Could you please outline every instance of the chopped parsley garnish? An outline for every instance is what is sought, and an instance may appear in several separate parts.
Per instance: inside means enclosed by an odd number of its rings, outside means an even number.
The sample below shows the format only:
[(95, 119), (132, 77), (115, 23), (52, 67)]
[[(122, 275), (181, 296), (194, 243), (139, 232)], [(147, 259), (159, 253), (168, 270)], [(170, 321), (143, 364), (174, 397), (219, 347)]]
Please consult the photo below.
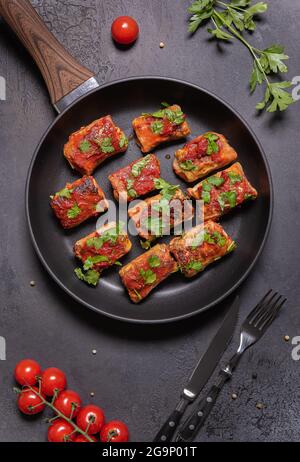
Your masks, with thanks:
[(56, 197), (57, 196), (69, 199), (71, 198), (71, 194), (72, 194), (74, 190), (72, 189), (65, 188), (56, 193)]
[(67, 213), (67, 217), (70, 219), (73, 219), (77, 217), (81, 212), (81, 210), (76, 203), (75, 203), (72, 208), (69, 209)]
[(142, 300), (142, 297), (139, 292), (135, 289), (133, 290), (138, 299), (138, 300)]
[(228, 176), (230, 180), (231, 185), (235, 185), (234, 184), (242, 181), (242, 176), (233, 172), (227, 172)]
[(212, 233), (213, 240), (214, 239), (219, 247), (223, 247), (226, 243), (227, 242), (226, 238), (222, 234), (217, 231), (216, 231)]
[(121, 224), (116, 224), (118, 225), (114, 228), (110, 229), (106, 231), (101, 235), (100, 236), (91, 238), (87, 240), (87, 246), (89, 247), (93, 247), (97, 250), (99, 250), (105, 244), (103, 243), (109, 242), (113, 244), (117, 244), (116, 243), (121, 231)]
[(96, 271), (92, 270), (88, 270), (85, 274), (81, 269), (82, 268), (77, 268), (74, 270), (76, 275), (78, 278), (79, 279), (85, 282), (90, 285), (96, 286), (98, 284), (100, 277), (100, 273)]
[(109, 261), (108, 257), (101, 255), (98, 255), (94, 256), (90, 256), (85, 260), (83, 268), (86, 270), (92, 269), (95, 264)]
[(230, 242), (232, 243), (228, 246), (227, 251), (227, 253), (229, 253), (233, 251), (233, 249), (234, 251), (236, 247), (236, 243), (234, 242)]
[(159, 267), (161, 263), (161, 262), (158, 256), (157, 255), (153, 255), (149, 257), (148, 262), (150, 267), (152, 268)]
[(119, 146), (121, 149), (126, 146), (128, 145), (128, 141), (127, 137), (123, 134), (122, 135), (119, 142)]
[(115, 151), (115, 150), (112, 144), (112, 140), (111, 137), (106, 137), (99, 141), (95, 140), (100, 147), (102, 152), (105, 153), (111, 153)]
[(90, 150), (92, 146), (90, 142), (88, 140), (84, 140), (79, 144), (79, 148), (82, 153), (86, 153)]
[(142, 159), (134, 164), (132, 167), (131, 172), (134, 177), (138, 177), (141, 173), (142, 171), (149, 162), (150, 160), (150, 155), (147, 155)]
[(140, 240), (141, 247), (145, 250), (147, 250), (151, 248), (151, 242), (149, 240), (145, 240), (145, 241)]
[(215, 175), (210, 177), (207, 180), (209, 183), (210, 184), (216, 187), (217, 187), (221, 186), (224, 182), (225, 181), (224, 178), (223, 178)]
[(122, 266), (123, 266), (121, 262), (119, 261), (115, 261), (114, 265), (117, 266), (121, 267)]
[(156, 280), (156, 275), (153, 271), (149, 269), (145, 271), (146, 270), (142, 269), (140, 271), (140, 275), (141, 275), (145, 283), (145, 284), (149, 285), (153, 284)]
[(190, 270), (199, 271), (201, 270), (203, 266), (201, 262), (199, 261), (192, 261), (190, 262), (185, 266), (185, 270)]
[(229, 204), (230, 208), (234, 208), (236, 206), (237, 198), (237, 193), (234, 191), (228, 191), (226, 192), (222, 192), (218, 198), (218, 202), (222, 211), (224, 211), (225, 207)]
[(168, 104), (170, 103), (165, 102), (161, 102), (161, 105), (166, 108), (172, 105)]
[(191, 171), (196, 169), (196, 166), (194, 165), (192, 160), (187, 160), (183, 162), (182, 162), (179, 164), (182, 169), (187, 171)]
[(156, 189), (160, 190), (160, 192), (164, 199), (169, 200), (173, 199), (172, 198), (176, 193), (179, 188), (179, 185), (173, 185), (167, 182), (161, 178), (154, 180), (154, 184)]
[(127, 179), (126, 181), (126, 185), (127, 193), (130, 197), (135, 198), (137, 195), (137, 193), (133, 187), (134, 181), (131, 179)]
[(164, 127), (163, 122), (161, 121), (154, 121), (151, 125), (151, 129), (154, 134), (162, 134)]
[(161, 109), (151, 114), (149, 114), (153, 117), (161, 119), (167, 118), (171, 124), (180, 125), (185, 121), (185, 116), (181, 109), (179, 107), (173, 110), (168, 107), (164, 109)]
[(210, 192), (203, 190), (202, 191), (201, 198), (204, 202), (205, 204), (209, 204), (210, 202), (211, 197), (210, 196)]
[(207, 139), (208, 143), (206, 154), (210, 156), (214, 153), (218, 153), (219, 149), (218, 145), (216, 142), (219, 138), (218, 136), (212, 133), (208, 133), (202, 136), (206, 139)]

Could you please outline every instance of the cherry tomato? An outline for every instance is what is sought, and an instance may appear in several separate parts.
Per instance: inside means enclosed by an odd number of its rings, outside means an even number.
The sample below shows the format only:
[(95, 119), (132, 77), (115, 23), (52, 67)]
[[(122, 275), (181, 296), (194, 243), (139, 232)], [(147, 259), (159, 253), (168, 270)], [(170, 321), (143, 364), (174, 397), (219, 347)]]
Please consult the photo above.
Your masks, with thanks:
[(91, 435), (99, 433), (104, 423), (105, 418), (102, 409), (94, 405), (88, 405), (79, 410), (77, 417), (76, 422), (79, 428)]
[(120, 44), (128, 45), (134, 42), (137, 38), (139, 34), (139, 27), (136, 21), (132, 17), (128, 16), (121, 16), (116, 18), (113, 23), (111, 29), (112, 36), (115, 41)]
[(54, 423), (50, 425), (48, 429), (48, 440), (49, 442), (58, 443), (69, 442), (74, 440), (75, 438), (74, 427), (68, 422), (63, 419), (59, 419), (52, 422)]
[(52, 367), (47, 369), (43, 372), (41, 377), (42, 381), (41, 388), (43, 393), (47, 396), (51, 397), (54, 395), (55, 391), (63, 391), (66, 387), (66, 379), (65, 375), (60, 369)]
[(78, 394), (75, 392), (71, 390), (67, 390), (60, 392), (58, 396), (54, 402), (54, 406), (64, 415), (67, 417), (74, 417), (78, 414), (81, 404), (81, 400)]
[[(19, 395), (18, 400), (18, 407), (21, 412), (27, 415), (32, 415), (37, 414), (43, 411), (45, 407), (45, 405), (42, 400), (33, 390), (37, 391), (39, 390), (35, 387), (31, 387), (34, 389), (32, 390), (29, 388), (24, 388)], [(43, 398), (45, 398), (44, 394), (43, 396), (42, 394)]]
[(129, 438), (129, 434), (127, 426), (122, 422), (117, 420), (115, 420), (105, 424), (100, 433), (100, 438), (102, 442), (127, 442)]
[(36, 384), (38, 379), (37, 378), (41, 376), (41, 370), (40, 366), (36, 361), (29, 359), (24, 359), (17, 364), (15, 368), (14, 375), (17, 382), (21, 385), (28, 385), (32, 386)]
[[(79, 435), (75, 437), (74, 442), (77, 443), (90, 443), (90, 441), (83, 435), (79, 434)], [(96, 438), (90, 435), (89, 437), (94, 441), (92, 442), (97, 442)]]

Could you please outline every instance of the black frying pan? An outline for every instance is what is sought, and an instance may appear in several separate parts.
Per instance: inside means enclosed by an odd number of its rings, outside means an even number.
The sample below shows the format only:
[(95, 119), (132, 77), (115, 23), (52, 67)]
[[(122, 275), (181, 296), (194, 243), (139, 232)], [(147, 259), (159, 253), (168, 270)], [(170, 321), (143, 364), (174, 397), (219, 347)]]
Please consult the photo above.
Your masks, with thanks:
[[(271, 222), (273, 198), (271, 177), (266, 158), (256, 137), (238, 113), (216, 96), (194, 85), (173, 79), (154, 77), (129, 78), (99, 87), (91, 73), (77, 64), (47, 30), (28, 2), (23, 0), (0, 0), (0, 12), (15, 30), (36, 60), (46, 80), (53, 104), (59, 112), (64, 109), (45, 134), (36, 150), (29, 170), (26, 191), (26, 208), (29, 227), (34, 246), (41, 261), (49, 273), (64, 290), (83, 305), (105, 315), (127, 321), (150, 323), (173, 321), (193, 315), (214, 306), (239, 286), (253, 267), (264, 246)], [(116, 268), (105, 272), (97, 288), (92, 288), (79, 281), (74, 274), (76, 264), (72, 251), (74, 242), (95, 229), (95, 220), (90, 221), (71, 231), (63, 231), (49, 207), (49, 195), (62, 188), (67, 181), (72, 181), (79, 176), (70, 169), (62, 154), (63, 146), (71, 132), (101, 116), (111, 114), (116, 122), (129, 136), (133, 117), (143, 112), (153, 111), (163, 101), (180, 104), (187, 114), (194, 135), (210, 130), (223, 133), (238, 152), (240, 161), (250, 180), (259, 191), (259, 199), (221, 220), (226, 230), (238, 242), (238, 248), (234, 253), (213, 265), (193, 280), (186, 280), (179, 274), (173, 275), (159, 287), (143, 302), (137, 306), (131, 303), (121, 283)], [(107, 179), (109, 174), (141, 156), (140, 151), (132, 140), (126, 154), (107, 162), (95, 172), (95, 177), (103, 188), (108, 198), (112, 199), (111, 187)], [(172, 172), (172, 161), (176, 145), (172, 144), (156, 150), (161, 162), (162, 175), (166, 180), (187, 187)], [(126, 263), (143, 252), (137, 238), (132, 237), (133, 249), (122, 262)]]

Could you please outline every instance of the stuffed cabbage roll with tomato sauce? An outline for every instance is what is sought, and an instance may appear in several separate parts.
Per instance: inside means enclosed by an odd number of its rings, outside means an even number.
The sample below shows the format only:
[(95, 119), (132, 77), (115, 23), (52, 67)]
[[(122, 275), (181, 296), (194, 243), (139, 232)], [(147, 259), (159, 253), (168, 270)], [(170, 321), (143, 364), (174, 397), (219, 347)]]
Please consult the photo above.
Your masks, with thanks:
[(187, 189), (189, 196), (197, 200), (201, 199), (204, 203), (204, 220), (218, 220), (218, 219), (246, 201), (257, 199), (258, 194), (255, 188), (251, 185), (246, 176), (240, 163), (235, 163), (229, 168), (217, 173), (201, 182), (192, 188)]
[(203, 135), (199, 136), (193, 140), (186, 143), (184, 147), (178, 150), (175, 154), (175, 159), (173, 163), (173, 168), (176, 174), (187, 182), (193, 182), (216, 170), (220, 169), (237, 159), (237, 153), (229, 144), (223, 135), (213, 132), (208, 132)]
[(144, 114), (134, 119), (132, 123), (137, 141), (143, 153), (147, 153), (151, 151), (156, 147), (162, 143), (179, 139), (184, 138), (190, 134), (190, 129), (186, 120), (186, 116), (178, 105), (173, 105), (162, 109), (161, 109), (151, 114)]
[(108, 204), (103, 191), (92, 176), (85, 176), (72, 183), (67, 183), (65, 187), (54, 195), (49, 197), (51, 198), (50, 204), (56, 216), (60, 221), (63, 228), (67, 229), (75, 227), (91, 217), (95, 217), (102, 213), (108, 209)]
[(89, 235), (77, 241), (74, 247), (75, 256), (83, 263), (83, 269), (79, 268), (75, 270), (77, 277), (91, 285), (97, 285), (102, 271), (114, 265), (121, 266), (119, 259), (126, 255), (131, 249), (132, 245), (127, 234), (120, 223), (110, 222)]
[(167, 234), (175, 227), (183, 223), (192, 219), (194, 214), (194, 210), (190, 200), (184, 195), (179, 186), (170, 184), (163, 179), (159, 179), (154, 181), (156, 187), (161, 193), (146, 199), (128, 210), (128, 215), (133, 222), (139, 236), (147, 242), (151, 242), (157, 238)]
[(113, 123), (112, 117), (108, 115), (93, 122), (70, 135), (69, 139), (64, 148), (64, 155), (72, 167), (83, 174), (91, 175), (96, 168), (107, 159), (118, 154), (126, 151), (128, 146), (128, 141), (123, 131)]
[(177, 262), (182, 273), (189, 278), (194, 276), (203, 271), (207, 266), (223, 257), (234, 250), (236, 246), (234, 241), (230, 238), (223, 228), (219, 224), (212, 221), (205, 222), (207, 223), (196, 226), (180, 237), (177, 237), (172, 240), (169, 245), (171, 254), (172, 254)]
[(117, 171), (109, 176), (108, 178), (111, 183), (116, 200), (123, 200), (129, 202), (139, 197), (147, 194), (156, 189), (154, 180), (160, 178), (160, 162), (154, 154), (150, 154), (133, 162), (129, 165)]
[(120, 270), (119, 273), (123, 283), (131, 299), (135, 303), (137, 303), (144, 299), (153, 289), (171, 274), (177, 271), (178, 267), (175, 261), (171, 255), (168, 246), (164, 244), (158, 244), (129, 263)]

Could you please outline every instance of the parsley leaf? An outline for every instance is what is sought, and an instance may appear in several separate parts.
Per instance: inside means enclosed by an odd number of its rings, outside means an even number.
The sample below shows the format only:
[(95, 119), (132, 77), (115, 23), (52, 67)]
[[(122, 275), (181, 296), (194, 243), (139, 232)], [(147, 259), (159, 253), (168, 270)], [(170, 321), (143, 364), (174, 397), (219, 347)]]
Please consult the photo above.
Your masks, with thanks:
[(221, 186), (224, 182), (225, 181), (223, 177), (217, 176), (216, 175), (209, 177), (207, 180), (210, 184), (216, 187), (217, 187)]
[(187, 160), (185, 161), (180, 163), (179, 165), (182, 169), (187, 171), (191, 171), (196, 169), (196, 166), (194, 165), (192, 160)]
[(205, 204), (209, 204), (210, 202), (211, 197), (210, 196), (210, 192), (203, 190), (202, 191), (201, 198), (204, 202)]
[(224, 211), (225, 207), (229, 205), (231, 207), (229, 208), (234, 208), (236, 205), (237, 195), (236, 191), (228, 191), (220, 194), (220, 195), (218, 198), (218, 202), (222, 211)]
[(110, 137), (106, 137), (102, 139), (100, 144), (101, 150), (104, 153), (111, 153), (115, 151), (115, 150), (112, 144), (112, 139)]
[(61, 197), (65, 198), (70, 199), (72, 194), (74, 190), (72, 189), (68, 189), (67, 187), (54, 194), (56, 195), (60, 197)]
[(92, 269), (94, 265), (95, 264), (103, 262), (107, 262), (109, 261), (108, 257), (101, 255), (97, 255), (95, 256), (90, 256), (85, 260), (83, 268), (86, 270)]
[(175, 195), (179, 188), (179, 185), (173, 185), (167, 182), (161, 178), (154, 180), (154, 185), (156, 189), (160, 190), (161, 196), (162, 194), (163, 199), (170, 200), (171, 200), (174, 195)]
[(218, 136), (212, 133), (208, 133), (202, 136), (208, 140), (208, 144), (206, 153), (208, 154), (206, 155), (212, 155), (212, 153), (218, 153), (219, 149), (219, 147), (217, 143), (216, 142), (219, 138)]
[(136, 162), (132, 167), (131, 172), (134, 177), (138, 177), (141, 173), (142, 171), (149, 162), (150, 160), (150, 155), (148, 155), (141, 159), (141, 160)]
[(288, 68), (285, 62), (289, 57), (285, 54), (283, 45), (272, 45), (264, 49), (259, 49), (251, 45), (242, 33), (244, 30), (253, 31), (256, 29), (256, 16), (266, 12), (268, 5), (266, 2), (261, 1), (254, 3), (253, 0), (197, 0), (192, 3), (188, 10), (191, 14), (189, 26), (189, 31), (193, 33), (204, 23), (210, 21), (214, 25), (214, 29), (208, 28), (208, 31), (216, 40), (229, 41), (236, 39), (247, 48), (250, 52), (253, 59), (253, 65), (250, 80), (250, 92), (253, 93), (258, 85), (265, 84), (266, 87), (264, 99), (256, 106), (257, 110), (266, 110), (267, 112), (284, 111), (295, 102), (291, 94), (286, 89), (291, 86), (291, 82), (272, 82), (270, 78), (278, 74), (287, 72)]
[(96, 271), (92, 270), (88, 270), (85, 274), (81, 269), (82, 268), (77, 268), (74, 270), (76, 275), (78, 278), (79, 279), (89, 284), (90, 285), (96, 286), (98, 284), (100, 277), (100, 273)]
[(151, 247), (151, 242), (149, 240), (145, 240), (145, 241), (140, 240), (141, 247), (145, 250), (149, 250)]
[(234, 184), (242, 181), (242, 176), (233, 172), (227, 172), (228, 176), (230, 180), (231, 185), (235, 185)]
[(151, 124), (151, 129), (153, 133), (157, 134), (161, 134), (163, 131), (164, 127), (163, 122), (159, 121), (156, 121)]
[(161, 119), (166, 118), (173, 124), (178, 125), (180, 125), (184, 122), (185, 118), (184, 114), (180, 107), (176, 107), (175, 109), (170, 109), (169, 107), (165, 109), (161, 109), (151, 114), (151, 116), (157, 118)]
[(197, 271), (197, 272), (201, 270), (203, 266), (201, 262), (199, 261), (191, 261), (185, 266), (185, 270), (190, 270)]
[(84, 140), (79, 144), (79, 148), (82, 153), (86, 153), (90, 150), (92, 146), (90, 142), (88, 140)]
[(81, 209), (78, 207), (77, 203), (75, 203), (72, 208), (69, 209), (67, 213), (67, 217), (70, 219), (74, 219), (75, 218), (81, 213)]
[(142, 269), (140, 271), (140, 275), (141, 275), (145, 283), (145, 284), (149, 285), (153, 284), (156, 280), (157, 279), (156, 275), (153, 271), (149, 269), (145, 271), (146, 270)]
[(148, 262), (150, 267), (152, 268), (159, 267), (161, 263), (161, 262), (158, 256), (157, 255), (153, 255), (149, 257)]
[(109, 242), (114, 245), (115, 244), (116, 244), (118, 238), (121, 232), (121, 224), (117, 224), (115, 228), (110, 228), (112, 229), (107, 230), (100, 235), (89, 239), (87, 241), (87, 246), (89, 247), (93, 247), (97, 250), (99, 250), (105, 244), (103, 243)]
[(126, 134), (122, 134), (119, 142), (119, 146), (121, 149), (126, 146), (128, 145), (128, 140), (126, 136), (124, 135)]

